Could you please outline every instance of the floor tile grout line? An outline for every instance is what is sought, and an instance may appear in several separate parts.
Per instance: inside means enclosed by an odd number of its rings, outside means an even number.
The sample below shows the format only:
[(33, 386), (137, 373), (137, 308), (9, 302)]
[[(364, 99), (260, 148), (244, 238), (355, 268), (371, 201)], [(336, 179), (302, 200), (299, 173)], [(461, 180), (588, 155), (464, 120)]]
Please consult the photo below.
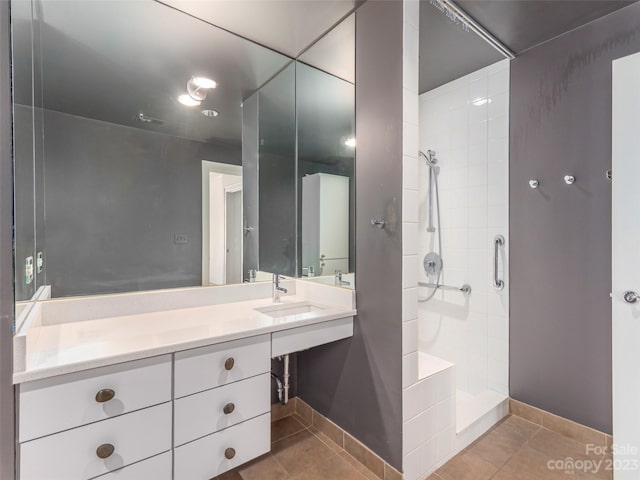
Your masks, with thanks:
[(274, 454), (270, 452), (270, 455), (276, 463), (278, 465), (286, 472), (290, 479), (291, 478), (293, 477), (293, 474), (287, 470), (283, 464), (278, 460)]
[(271, 440), (271, 444), (272, 446), (277, 443), (281, 442), (281, 441), (289, 438), (306, 429), (306, 428), (303, 427), (302, 429), (298, 430), (295, 432), (291, 433), (279, 438), (278, 440), (272, 441)]
[[(479, 443), (484, 439), (498, 427), (506, 422), (511, 417), (515, 417), (523, 421), (536, 427), (535, 431), (531, 434), (523, 444), (512, 454), (509, 457), (501, 466), (493, 465), (498, 469), (494, 473), (488, 480), (494, 479), (497, 475), (501, 473), (506, 465), (519, 453), (527, 446), (533, 437), (538, 434), (543, 427), (540, 425), (513, 414), (510, 414), (500, 422), (499, 422), (464, 449), (463, 452), (473, 453), (472, 450), (473, 446)], [(438, 480), (442, 478), (438, 474), (434, 472), (436, 479), (434, 480)]]
[[(318, 431), (318, 432), (323, 433), (323, 432), (313, 425), (308, 425), (307, 430), (319, 440), (337, 456), (340, 457), (342, 453), (346, 454), (368, 471), (377, 477), (374, 472), (371, 472), (366, 466), (361, 463), (343, 447), (334, 442), (327, 436), (328, 440), (326, 441), (321, 437), (314, 432), (309, 429), (314, 426)], [(367, 477), (352, 465), (350, 466), (353, 470), (366, 480), (370, 480)], [(329, 444), (326, 442), (331, 441), (339, 450), (338, 452), (335, 452)]]
[[(544, 430), (549, 432), (553, 434), (559, 435), (566, 439), (585, 446), (588, 445), (575, 439), (561, 434), (561, 433), (555, 431), (547, 428), (539, 424), (530, 421), (519, 416), (518, 418), (526, 421), (536, 426), (537, 427), (535, 431), (527, 440), (509, 459), (503, 466), (498, 469), (491, 478), (492, 479), (496, 478), (500, 473), (504, 471), (504, 467), (519, 453), (527, 448), (533, 438), (537, 435)], [(600, 460), (604, 461), (606, 457), (606, 453), (602, 454)], [(529, 447), (531, 448), (539, 452), (539, 450), (533, 447)], [(439, 476), (435, 478), (438, 480)]]
[[(295, 433), (299, 433), (306, 430), (312, 435), (320, 441), (327, 449), (331, 451), (332, 455), (339, 457), (341, 453), (346, 453), (344, 454), (350, 455), (349, 453), (337, 444), (333, 443), (341, 450), (338, 452), (334, 451), (328, 443), (309, 429), (314, 425), (310, 425)], [(347, 462), (347, 465), (358, 475), (364, 480), (369, 480), (366, 476), (359, 471), (352, 465)], [(272, 455), (277, 463), (288, 473), (290, 477), (294, 477), (292, 473), (290, 472)], [(357, 461), (353, 456), (352, 458), (357, 462)], [(322, 433), (319, 429), (318, 432)], [(294, 434), (288, 437), (295, 435)]]
[[(541, 430), (542, 426), (529, 421), (525, 419), (522, 419), (536, 426), (536, 430), (527, 439), (522, 446), (520, 446), (500, 468), (494, 474), (491, 479), (495, 478), (514, 457), (519, 453), (525, 449), (530, 442)], [(522, 417), (517, 417), (520, 418)]]

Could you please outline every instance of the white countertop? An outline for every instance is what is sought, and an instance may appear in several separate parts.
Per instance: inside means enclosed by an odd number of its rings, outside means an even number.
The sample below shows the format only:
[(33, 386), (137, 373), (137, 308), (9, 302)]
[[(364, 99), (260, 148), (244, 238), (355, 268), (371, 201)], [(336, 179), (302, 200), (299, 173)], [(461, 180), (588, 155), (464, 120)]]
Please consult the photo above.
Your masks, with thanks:
[(356, 311), (345, 307), (322, 304), (296, 295), (282, 296), (282, 304), (308, 302), (323, 309), (279, 318), (274, 318), (253, 309), (273, 305), (271, 298), (143, 313), (44, 326), (32, 326), (27, 334), (26, 370), (14, 373), (13, 380), (15, 384), (24, 382), (178, 351), (313, 324), (356, 315)]

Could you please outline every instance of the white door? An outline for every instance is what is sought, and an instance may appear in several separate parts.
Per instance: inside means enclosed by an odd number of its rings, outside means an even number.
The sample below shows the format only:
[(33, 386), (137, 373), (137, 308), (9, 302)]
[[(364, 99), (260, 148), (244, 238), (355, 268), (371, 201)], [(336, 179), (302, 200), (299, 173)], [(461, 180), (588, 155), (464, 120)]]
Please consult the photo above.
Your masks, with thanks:
[(226, 192), (226, 284), (233, 284), (242, 283), (242, 194), (242, 190)]
[(615, 480), (637, 480), (640, 476), (640, 300), (635, 300), (632, 292), (640, 293), (640, 53), (613, 61), (612, 176), (612, 276), (613, 352), (613, 420)]

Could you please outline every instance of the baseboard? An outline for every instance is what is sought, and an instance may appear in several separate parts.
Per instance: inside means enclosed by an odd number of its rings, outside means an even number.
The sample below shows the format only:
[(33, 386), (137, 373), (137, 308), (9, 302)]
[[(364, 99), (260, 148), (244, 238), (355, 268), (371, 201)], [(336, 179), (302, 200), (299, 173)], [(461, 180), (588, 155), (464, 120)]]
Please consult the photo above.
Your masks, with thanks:
[(582, 443), (610, 447), (613, 442), (612, 436), (589, 427), (567, 419), (511, 398), (509, 403), (510, 413), (562, 435)]

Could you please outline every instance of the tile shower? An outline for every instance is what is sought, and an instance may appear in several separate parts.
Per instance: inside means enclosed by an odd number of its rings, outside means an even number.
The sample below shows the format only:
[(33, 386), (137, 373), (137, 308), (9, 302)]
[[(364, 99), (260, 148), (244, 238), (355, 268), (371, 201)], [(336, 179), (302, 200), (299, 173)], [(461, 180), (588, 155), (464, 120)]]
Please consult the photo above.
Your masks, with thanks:
[[(484, 403), (508, 394), (508, 261), (508, 115), (509, 63), (505, 60), (475, 72), (420, 96), (420, 150), (434, 150), (438, 158), (443, 267), (440, 283), (455, 286), (469, 284), (473, 292), (468, 298), (455, 291), (437, 292), (431, 300), (419, 304), (419, 352), (455, 363), (458, 410), (458, 431), (475, 418), (474, 409), (482, 408)], [(437, 232), (427, 232), (428, 204), (428, 168), (425, 162), (419, 162), (419, 258), (437, 249)], [(501, 291), (494, 287), (494, 242), (497, 235), (504, 237), (506, 243), (498, 248), (498, 278), (506, 283)], [(426, 283), (432, 280), (421, 267), (418, 281)], [(420, 287), (420, 297), (429, 296), (431, 289)]]
[[(410, 20), (415, 3), (405, 1), (405, 55), (403, 227), (403, 326), (403, 466), (405, 480), (416, 480), (425, 477), (482, 434), (508, 412), (508, 251), (509, 247), (508, 214), (509, 61), (504, 60), (420, 95), (414, 87), (416, 29)], [(429, 232), (429, 168), (424, 158), (417, 156), (418, 151), (433, 151), (437, 162), (439, 209), (432, 203), (435, 232)], [(426, 274), (422, 260), (430, 252), (439, 253), (444, 263), (440, 277)], [(504, 237), (504, 244), (498, 246), (498, 277), (505, 283), (501, 291), (494, 287), (494, 249), (496, 235)], [(471, 296), (465, 296), (459, 291), (433, 290), (423, 284), (436, 283), (457, 287), (467, 284), (471, 287)], [(435, 188), (431, 193), (432, 202), (436, 202)], [(438, 241), (438, 234), (442, 234), (442, 246)]]

